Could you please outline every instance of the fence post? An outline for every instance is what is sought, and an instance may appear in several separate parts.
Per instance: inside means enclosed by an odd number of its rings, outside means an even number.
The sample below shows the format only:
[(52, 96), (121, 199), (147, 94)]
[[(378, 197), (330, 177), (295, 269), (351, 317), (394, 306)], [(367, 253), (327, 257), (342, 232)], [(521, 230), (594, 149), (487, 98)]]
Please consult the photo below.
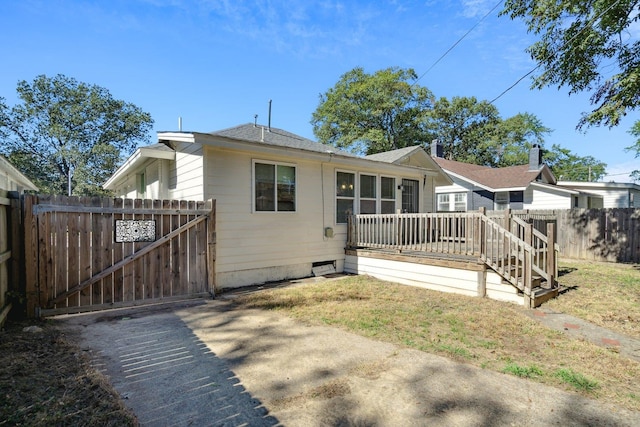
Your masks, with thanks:
[(33, 208), (36, 196), (25, 195), (23, 204), (24, 214), (24, 242), (25, 264), (25, 293), (27, 309), (27, 317), (37, 317), (36, 308), (41, 306), (38, 282), (38, 274), (39, 268), (38, 253), (37, 218), (33, 213)]
[(211, 199), (207, 202), (207, 206), (210, 210), (206, 224), (207, 229), (207, 277), (209, 290), (213, 297), (215, 297), (217, 289), (216, 288), (216, 270), (215, 266), (216, 260), (216, 237), (217, 239), (216, 230), (216, 199)]
[(547, 265), (546, 267), (549, 278), (549, 285), (551, 289), (555, 288), (555, 277), (557, 266), (557, 260), (555, 254), (555, 247), (556, 239), (555, 226), (552, 222), (547, 225)]

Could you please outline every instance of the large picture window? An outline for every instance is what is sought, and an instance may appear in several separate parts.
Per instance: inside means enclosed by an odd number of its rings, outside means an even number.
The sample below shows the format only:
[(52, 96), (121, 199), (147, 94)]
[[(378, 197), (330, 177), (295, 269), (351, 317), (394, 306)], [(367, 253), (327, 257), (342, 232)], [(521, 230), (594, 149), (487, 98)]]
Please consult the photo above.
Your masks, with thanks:
[(254, 203), (255, 211), (262, 212), (292, 212), (296, 210), (296, 170), (295, 166), (281, 164), (262, 162), (254, 162)]

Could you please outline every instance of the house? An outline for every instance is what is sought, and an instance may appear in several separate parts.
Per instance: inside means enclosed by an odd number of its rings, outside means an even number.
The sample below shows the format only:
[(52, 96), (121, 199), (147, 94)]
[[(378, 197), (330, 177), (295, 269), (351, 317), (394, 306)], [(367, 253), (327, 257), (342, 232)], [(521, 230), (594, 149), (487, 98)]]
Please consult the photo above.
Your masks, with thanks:
[(579, 191), (596, 195), (601, 197), (603, 201), (602, 208), (636, 208), (640, 207), (640, 185), (633, 183), (599, 182), (558, 181), (556, 185), (575, 191)]
[(314, 267), (326, 266), (339, 272), (344, 268), (348, 214), (356, 213), (434, 212), (435, 208), (435, 187), (453, 183), (436, 162), (421, 149), (408, 150), (403, 156), (365, 158), (321, 144), (283, 130), (250, 123), (210, 133), (188, 132), (158, 132), (158, 144), (139, 148), (110, 178), (103, 186), (121, 197), (194, 200), (216, 199), (216, 287), (220, 289), (309, 276)]
[(498, 168), (494, 168), (450, 160), (443, 158), (442, 145), (437, 141), (433, 141), (431, 148), (431, 154), (436, 163), (452, 178), (454, 184), (436, 187), (437, 212), (471, 211), (483, 208), (490, 210), (503, 210), (509, 208), (514, 210), (529, 209), (560, 209), (602, 207), (602, 197), (598, 194), (556, 185), (556, 179), (549, 167), (542, 162), (542, 149), (534, 144), (530, 151), (528, 164)]
[(0, 156), (0, 192), (11, 192), (15, 191), (21, 193), (28, 190), (31, 191), (38, 191), (37, 187), (25, 176), (21, 173), (7, 160), (4, 157)]

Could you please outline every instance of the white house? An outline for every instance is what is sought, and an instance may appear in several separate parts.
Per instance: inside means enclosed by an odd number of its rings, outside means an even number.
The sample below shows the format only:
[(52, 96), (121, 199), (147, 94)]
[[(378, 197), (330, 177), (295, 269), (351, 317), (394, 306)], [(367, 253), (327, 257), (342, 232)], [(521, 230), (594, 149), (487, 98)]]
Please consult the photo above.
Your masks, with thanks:
[(640, 185), (633, 183), (598, 182), (557, 181), (557, 185), (560, 187), (592, 194), (602, 198), (604, 208), (636, 208), (640, 207)]
[(20, 193), (28, 190), (37, 191), (37, 187), (25, 176), (21, 173), (7, 160), (4, 157), (0, 156), (0, 191), (9, 192), (16, 191)]
[(446, 159), (442, 157), (442, 146), (435, 140), (431, 147), (431, 154), (436, 163), (453, 179), (453, 184), (436, 187), (437, 212), (464, 211), (476, 210), (483, 207), (489, 210), (503, 210), (509, 208), (515, 210), (590, 208), (602, 207), (602, 197), (595, 193), (556, 185), (556, 179), (551, 170), (542, 161), (542, 152), (540, 147), (535, 145), (530, 149), (529, 164), (498, 168), (493, 168)]
[(437, 185), (450, 185), (451, 181), (434, 160), (421, 149), (408, 152), (402, 159), (364, 158), (304, 138), (280, 129), (270, 128), (250, 123), (211, 133), (185, 132), (158, 132), (158, 143), (138, 149), (103, 186), (121, 197), (194, 200), (216, 199), (217, 209), (216, 287), (228, 288), (279, 280), (309, 276), (313, 267), (331, 265), (339, 272), (344, 268), (348, 213), (434, 212), (434, 193)]

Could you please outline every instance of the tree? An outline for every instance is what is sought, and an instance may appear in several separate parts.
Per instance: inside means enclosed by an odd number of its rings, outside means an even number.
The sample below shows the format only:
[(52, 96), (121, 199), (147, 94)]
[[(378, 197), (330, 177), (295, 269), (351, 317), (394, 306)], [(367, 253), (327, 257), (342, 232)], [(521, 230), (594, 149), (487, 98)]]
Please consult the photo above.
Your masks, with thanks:
[(543, 159), (552, 171), (558, 180), (573, 181), (581, 181), (585, 182), (596, 181), (600, 179), (604, 176), (607, 164), (597, 161), (593, 156), (586, 156), (582, 157), (574, 154), (569, 150), (554, 143), (551, 150), (543, 152)]
[(319, 105), (312, 115), (313, 132), (320, 142), (329, 144), (361, 154), (371, 154), (426, 143), (432, 139), (425, 127), (424, 114), (431, 108), (433, 96), (429, 90), (416, 84), (417, 78), (415, 71), (411, 69), (389, 68), (368, 75), (361, 67), (357, 67), (342, 75), (336, 85), (320, 96)]
[(525, 0), (507, 0), (502, 14), (524, 19), (530, 32), (540, 36), (540, 40), (527, 49), (542, 71), (534, 78), (533, 87), (540, 88), (553, 85), (569, 87), (569, 93), (590, 92), (593, 110), (583, 115), (579, 125), (599, 125), (616, 126), (627, 111), (636, 109), (640, 103), (640, 79), (638, 73), (640, 66), (640, 41), (629, 30), (640, 21), (639, 0), (602, 1), (598, 0), (567, 0), (547, 1)]
[(444, 158), (464, 162), (492, 166), (495, 155), (491, 141), (495, 138), (498, 127), (501, 121), (497, 108), (493, 105), (486, 101), (479, 101), (474, 97), (454, 97), (450, 100), (444, 97), (437, 100), (431, 110), (426, 112), (427, 128), (442, 144)]
[(500, 167), (516, 165), (528, 164), (529, 152), (533, 144), (544, 146), (545, 136), (551, 133), (552, 130), (543, 125), (539, 118), (530, 113), (519, 113), (514, 116), (500, 122), (496, 133), (496, 137), (493, 143), (496, 157), (494, 166)]
[[(637, 121), (634, 125), (629, 131), (630, 134), (636, 138), (635, 144), (625, 149), (628, 151), (636, 151), (635, 158), (638, 158), (640, 155), (640, 121)], [(640, 181), (640, 170), (634, 170), (631, 174), (632, 179), (635, 181)]]
[(54, 194), (95, 195), (105, 194), (100, 185), (116, 170), (123, 157), (131, 154), (140, 143), (147, 141), (153, 122), (151, 116), (133, 104), (114, 99), (108, 91), (100, 86), (83, 83), (60, 74), (51, 78), (41, 74), (30, 84), (25, 81), (18, 82), (17, 92), (21, 102), (9, 109), (0, 98), (0, 151), (40, 188), (42, 192)]

